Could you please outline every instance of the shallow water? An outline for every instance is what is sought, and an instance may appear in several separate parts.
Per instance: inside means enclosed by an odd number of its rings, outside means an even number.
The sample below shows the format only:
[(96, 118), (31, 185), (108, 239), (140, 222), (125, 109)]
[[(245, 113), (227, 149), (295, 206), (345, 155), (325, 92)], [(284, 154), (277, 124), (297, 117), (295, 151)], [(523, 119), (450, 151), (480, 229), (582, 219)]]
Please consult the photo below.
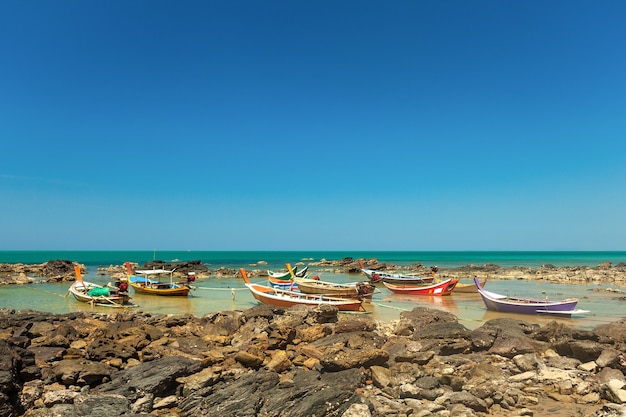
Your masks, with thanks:
[[(487, 320), (499, 317), (510, 317), (543, 325), (554, 320), (584, 329), (591, 329), (600, 324), (617, 321), (626, 315), (625, 288), (616, 288), (622, 292), (592, 291), (596, 289), (608, 289), (610, 285), (583, 285), (555, 284), (538, 281), (506, 280), (498, 281), (490, 280), (485, 287), (491, 291), (512, 296), (556, 299), (579, 298), (578, 308), (591, 311), (587, 314), (571, 318), (539, 315), (519, 315), (487, 311), (478, 294), (454, 294), (444, 297), (434, 297), (393, 294), (380, 284), (371, 301), (364, 302), (367, 313), (374, 318), (386, 321), (398, 320), (402, 311), (411, 311), (415, 306), (440, 309), (456, 315), (462, 324), (471, 329), (478, 327)], [(196, 288), (190, 297), (163, 297), (131, 293), (132, 300), (141, 311), (153, 314), (190, 314), (198, 316), (213, 312), (229, 310), (243, 310), (258, 304), (239, 278), (209, 278), (196, 281)], [(75, 300), (67, 291), (69, 283), (52, 284), (45, 283), (20, 286), (0, 286), (0, 308), (29, 309), (57, 313), (66, 313), (76, 311), (91, 311), (110, 312), (118, 310), (105, 307), (93, 307)], [(354, 282), (364, 278), (360, 274), (336, 274), (323, 272), (320, 279), (335, 282)], [(94, 276), (95, 268), (84, 279), (104, 285), (112, 280), (106, 276)], [(262, 278), (254, 282), (267, 283)]]

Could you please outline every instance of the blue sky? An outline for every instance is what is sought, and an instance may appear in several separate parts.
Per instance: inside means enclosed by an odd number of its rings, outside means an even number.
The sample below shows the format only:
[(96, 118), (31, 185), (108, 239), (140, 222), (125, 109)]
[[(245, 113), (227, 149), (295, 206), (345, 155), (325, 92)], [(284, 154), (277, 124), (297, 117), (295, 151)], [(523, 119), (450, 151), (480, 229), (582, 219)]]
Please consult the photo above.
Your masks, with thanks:
[(161, 250), (626, 250), (626, 24), (626, 3), (619, 1), (308, 1), (38, 1), (7, 0), (0, 3), (0, 249)]

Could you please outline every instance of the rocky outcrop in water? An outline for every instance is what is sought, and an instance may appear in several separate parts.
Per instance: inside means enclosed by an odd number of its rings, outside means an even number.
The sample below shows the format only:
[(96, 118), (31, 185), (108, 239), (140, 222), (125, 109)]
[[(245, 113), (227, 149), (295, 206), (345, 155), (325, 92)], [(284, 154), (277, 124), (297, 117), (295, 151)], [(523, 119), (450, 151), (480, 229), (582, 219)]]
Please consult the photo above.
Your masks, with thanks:
[[(404, 266), (400, 266), (378, 262), (376, 258), (360, 260), (366, 268), (390, 272), (414, 273), (424, 275), (430, 275), (434, 269), (439, 277), (470, 278), (474, 276), (485, 277), (496, 280), (541, 280), (556, 283), (572, 284), (593, 283), (603, 283), (614, 284), (618, 286), (626, 286), (626, 263), (621, 263), (613, 265), (609, 262), (604, 262), (596, 266), (572, 266), (558, 267), (551, 265), (543, 265), (537, 268), (525, 267), (517, 267), (505, 268), (495, 264), (475, 265), (470, 265), (454, 268), (443, 268), (432, 265), (427, 266), (420, 263)], [(336, 272), (359, 273), (361, 269), (360, 263), (352, 258), (344, 258), (340, 260), (324, 260), (310, 263), (309, 265)]]
[[(537, 268), (523, 267), (504, 268), (495, 264), (475, 265), (468, 265), (456, 268), (442, 268), (435, 266), (427, 266), (420, 263), (404, 266), (382, 263), (374, 259), (360, 259), (367, 268), (390, 272), (398, 272), (428, 275), (435, 269), (439, 277), (470, 278), (474, 276), (485, 277), (495, 280), (541, 280), (554, 283), (573, 284), (593, 283), (598, 284), (610, 284), (619, 287), (626, 287), (626, 264), (622, 263), (613, 265), (608, 261), (593, 267), (585, 266), (558, 267), (551, 265), (543, 265)], [(33, 265), (21, 264), (0, 264), (0, 284), (23, 284), (50, 281), (54, 282), (74, 280), (73, 262), (61, 260), (55, 260), (40, 264)], [(174, 277), (178, 279), (186, 278), (189, 272), (194, 272), (199, 279), (210, 277), (219, 278), (232, 278), (238, 274), (238, 269), (217, 266), (212, 270), (198, 260), (185, 262), (169, 263), (162, 261), (149, 262), (143, 265), (132, 263), (133, 269), (162, 269), (175, 270)], [(308, 263), (313, 273), (329, 271), (335, 273), (361, 274), (361, 267), (358, 260), (349, 257), (338, 260), (323, 260)], [(97, 274), (115, 279), (126, 278), (127, 272), (125, 265), (111, 265), (107, 267), (99, 267)], [(257, 268), (267, 262), (260, 261), (252, 265), (253, 269), (248, 272), (249, 276), (254, 277), (267, 276), (267, 270)], [(303, 261), (293, 265), (304, 266)], [(81, 266), (84, 272), (85, 267)]]
[[(39, 264), (0, 264), (0, 284), (26, 284), (34, 282), (36, 278), (41, 278), (47, 281), (56, 282), (75, 280), (75, 273), (74, 266), (79, 264), (66, 260), (53, 260)], [(81, 270), (85, 270), (84, 266), (81, 266)]]
[(50, 314), (31, 311), (0, 310), (0, 417), (105, 416), (341, 416), (345, 417), (370, 416), (559, 416), (606, 417), (626, 414), (626, 321), (602, 325), (592, 330), (580, 330), (555, 321), (543, 327), (507, 318), (492, 320), (472, 331), (462, 326), (454, 315), (437, 310), (418, 308), (401, 314), (399, 320), (388, 323), (374, 321), (367, 316), (343, 315), (330, 307), (286, 309), (260, 306), (243, 311), (228, 311), (202, 316), (154, 316), (139, 312)]

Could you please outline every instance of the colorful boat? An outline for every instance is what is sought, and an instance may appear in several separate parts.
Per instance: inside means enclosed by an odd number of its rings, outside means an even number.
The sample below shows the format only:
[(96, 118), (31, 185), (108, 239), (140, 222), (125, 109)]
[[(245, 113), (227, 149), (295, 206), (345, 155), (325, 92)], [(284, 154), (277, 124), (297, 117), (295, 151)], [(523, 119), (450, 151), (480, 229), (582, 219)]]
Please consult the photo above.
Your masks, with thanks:
[(570, 316), (574, 314), (579, 314), (589, 312), (585, 310), (576, 310), (578, 300), (573, 298), (557, 301), (550, 301), (546, 299), (517, 298), (499, 294), (488, 291), (483, 288), (477, 277), (473, 278), (478, 291), (482, 298), (487, 309), (493, 311), (526, 314), (546, 314), (565, 315)]
[(383, 282), (386, 288), (395, 293), (402, 294), (422, 295), (433, 296), (439, 296), (450, 295), (455, 288), (458, 281), (458, 279), (448, 279), (444, 281), (430, 285), (397, 285)]
[(294, 281), (300, 292), (310, 294), (318, 294), (327, 295), (335, 297), (370, 298), (371, 298), (376, 288), (372, 283), (360, 282), (349, 284), (342, 284), (304, 278), (295, 278)]
[(415, 285), (428, 284), (433, 282), (434, 278), (433, 276), (422, 276), (405, 274), (393, 273), (395, 274), (388, 273), (384, 273), (378, 272), (379, 278), (383, 282), (392, 284), (401, 285)]
[(366, 275), (371, 282), (385, 282), (393, 284), (412, 285), (418, 285), (432, 283), (434, 279), (434, 276), (421, 276), (409, 274), (391, 273), (381, 271), (367, 268), (365, 268), (363, 262), (358, 260), (362, 272)]
[(241, 267), (240, 272), (244, 280), (246, 286), (250, 291), (255, 299), (265, 304), (283, 307), (290, 307), (298, 305), (313, 306), (326, 305), (335, 306), (341, 311), (365, 311), (362, 305), (362, 300), (306, 294), (299, 292), (278, 289), (258, 284), (251, 283), (248, 278), (245, 269)]
[(285, 290), (297, 290), (297, 285), (293, 280), (289, 279), (284, 280), (282, 279), (275, 278), (268, 276), (268, 282), (270, 287)]
[[(282, 272), (276, 272), (269, 270), (267, 272), (269, 278), (279, 280), (290, 280), (291, 276), (291, 272), (290, 271)], [(305, 266), (302, 270), (298, 270), (298, 269), (297, 265), (294, 269), (294, 272), (295, 276), (300, 277), (305, 277), (306, 275), (308, 270), (308, 266)]]
[(135, 305), (130, 303), (130, 297), (123, 284), (119, 287), (115, 287), (103, 286), (89, 282), (83, 280), (79, 265), (75, 265), (75, 269), (76, 281), (70, 287), (68, 291), (72, 294), (77, 301), (87, 303), (93, 306), (122, 307), (135, 307)]
[[(126, 264), (128, 275), (128, 282), (135, 292), (146, 294), (166, 296), (188, 296), (191, 289), (190, 284), (196, 278), (192, 275), (190, 275), (187, 282), (177, 283), (173, 282), (173, 274), (174, 270), (157, 269), (149, 270), (137, 270), (133, 272), (128, 261)], [(161, 282), (159, 277), (169, 276), (169, 282)]]
[[(298, 277), (307, 278), (306, 272), (308, 271), (308, 265), (302, 270), (298, 272), (296, 268), (290, 271), (290, 264), (286, 264), (288, 268), (287, 274), (287, 278), (278, 278), (273, 275), (269, 274), (272, 271), (268, 271), (268, 277), (268, 281), (271, 287), (286, 290), (294, 291), (298, 290), (298, 285), (294, 282), (293, 278)], [(317, 275), (309, 279), (315, 280), (319, 280), (319, 276)]]
[[(459, 293), (466, 294), (477, 294), (478, 292), (475, 283), (464, 283), (458, 282), (455, 287), (454, 292), (455, 294)], [(487, 281), (487, 278), (484, 278), (481, 283), (481, 287), (482, 285), (484, 287)]]

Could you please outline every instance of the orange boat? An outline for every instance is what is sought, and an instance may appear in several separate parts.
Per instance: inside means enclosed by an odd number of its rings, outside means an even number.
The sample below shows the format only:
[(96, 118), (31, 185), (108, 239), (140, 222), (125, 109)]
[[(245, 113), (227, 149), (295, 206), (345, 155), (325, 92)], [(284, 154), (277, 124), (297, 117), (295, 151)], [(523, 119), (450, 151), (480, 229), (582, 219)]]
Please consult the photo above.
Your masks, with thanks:
[(244, 268), (240, 268), (240, 272), (244, 280), (246, 286), (251, 292), (254, 298), (262, 303), (282, 307), (290, 307), (298, 305), (314, 306), (325, 305), (335, 306), (341, 311), (365, 311), (362, 305), (362, 300), (333, 297), (321, 295), (314, 295), (274, 288), (258, 284), (251, 283)]

